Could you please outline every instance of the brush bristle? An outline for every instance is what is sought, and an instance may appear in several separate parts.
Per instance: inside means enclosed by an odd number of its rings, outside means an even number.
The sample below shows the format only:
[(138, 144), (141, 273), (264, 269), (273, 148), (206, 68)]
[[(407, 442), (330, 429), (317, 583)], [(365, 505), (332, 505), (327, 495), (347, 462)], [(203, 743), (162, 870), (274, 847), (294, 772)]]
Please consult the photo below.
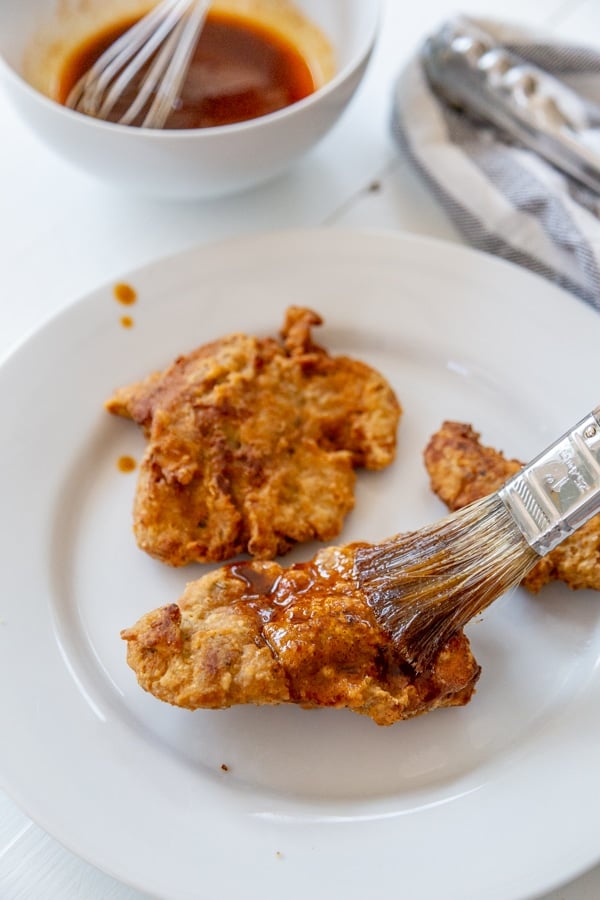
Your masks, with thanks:
[(417, 671), (424, 671), (447, 641), (470, 620), (508, 590), (517, 585), (540, 558), (529, 545), (498, 495), (493, 494), (421, 530), (398, 535), (380, 544), (357, 548), (355, 556), (355, 576), (379, 622)]

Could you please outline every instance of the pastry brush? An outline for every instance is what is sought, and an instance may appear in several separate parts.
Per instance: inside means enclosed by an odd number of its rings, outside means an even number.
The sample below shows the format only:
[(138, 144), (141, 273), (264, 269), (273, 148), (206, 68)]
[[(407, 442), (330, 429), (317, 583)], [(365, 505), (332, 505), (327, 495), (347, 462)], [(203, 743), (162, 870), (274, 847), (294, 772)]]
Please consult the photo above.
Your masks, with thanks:
[(417, 671), (424, 671), (449, 638), (498, 598), (517, 585), (539, 560), (600, 511), (600, 407), (598, 407), (509, 479), (499, 490), (436, 522), (416, 531), (400, 534), (378, 544), (360, 546), (356, 549), (354, 575), (383, 630), (387, 632)]

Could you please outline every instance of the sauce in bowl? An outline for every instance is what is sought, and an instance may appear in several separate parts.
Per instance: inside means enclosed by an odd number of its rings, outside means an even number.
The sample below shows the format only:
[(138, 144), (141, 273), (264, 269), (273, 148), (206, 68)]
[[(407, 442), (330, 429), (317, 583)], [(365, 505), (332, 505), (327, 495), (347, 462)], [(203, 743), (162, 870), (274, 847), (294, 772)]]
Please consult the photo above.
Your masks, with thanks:
[[(289, 106), (314, 92), (318, 86), (308, 63), (300, 51), (288, 38), (262, 22), (224, 11), (211, 11), (208, 15), (194, 53), (179, 97), (164, 126), (168, 129), (192, 129), (226, 125), (253, 119)], [(75, 48), (65, 61), (58, 82), (56, 98), (64, 104), (73, 86), (115, 40), (135, 22), (127, 20), (96, 33)], [(117, 122), (134, 100), (147, 66), (139, 72), (108, 117), (109, 121)], [(132, 125), (141, 125), (144, 110)]]

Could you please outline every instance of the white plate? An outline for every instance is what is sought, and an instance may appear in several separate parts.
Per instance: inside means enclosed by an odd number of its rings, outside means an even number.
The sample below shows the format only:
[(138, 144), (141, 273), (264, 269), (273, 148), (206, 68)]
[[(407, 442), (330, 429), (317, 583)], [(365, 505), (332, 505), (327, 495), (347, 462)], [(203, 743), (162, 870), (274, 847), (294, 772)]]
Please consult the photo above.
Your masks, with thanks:
[[(55, 317), (5, 362), (0, 370), (4, 531), (0, 551), (4, 586), (0, 611), (1, 767), (6, 788), (32, 817), (76, 853), (131, 885), (169, 900), (210, 895), (223, 900), (341, 896), (349, 900), (396, 895), (416, 900), (523, 900), (576, 875), (600, 857), (600, 673), (600, 604), (597, 596), (552, 585), (537, 599), (520, 592), (500, 601), (469, 632), (483, 672), (473, 703), (385, 729), (347, 711), (304, 711), (288, 706), (191, 713), (169, 707), (139, 690), (127, 665), (119, 631), (145, 611), (177, 599), (184, 583), (203, 569), (169, 570), (135, 548), (129, 518), (136, 477), (116, 470), (120, 454), (142, 455), (143, 440), (133, 425), (106, 415), (101, 404), (115, 387), (169, 362), (178, 353), (235, 329), (274, 335), (288, 304), (308, 304), (326, 316), (318, 338), (334, 352), (346, 352), (375, 365), (391, 380), (404, 406), (397, 461), (386, 473), (360, 473), (356, 508), (340, 539), (376, 539), (441, 515), (441, 504), (430, 493), (420, 451), (444, 417), (472, 422), (486, 441), (521, 459), (531, 456), (599, 402), (597, 371), (600, 319), (579, 301), (526, 272), (472, 251), (411, 236), (316, 231), (260, 236), (197, 249), (127, 276), (139, 294), (133, 329), (122, 329), (110, 284)], [(316, 547), (307, 545), (289, 559), (308, 558)]]

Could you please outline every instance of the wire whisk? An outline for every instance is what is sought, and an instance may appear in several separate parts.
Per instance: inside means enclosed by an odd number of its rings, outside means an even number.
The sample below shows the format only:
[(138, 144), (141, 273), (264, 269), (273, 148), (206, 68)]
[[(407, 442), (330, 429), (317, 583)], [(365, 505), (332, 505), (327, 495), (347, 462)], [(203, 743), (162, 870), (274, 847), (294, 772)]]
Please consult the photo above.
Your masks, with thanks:
[(119, 124), (130, 124), (145, 112), (141, 127), (158, 129), (163, 127), (178, 98), (210, 5), (210, 0), (162, 0), (153, 9), (117, 39), (76, 83), (67, 97), (65, 105), (75, 110), (99, 119), (107, 119), (117, 103), (143, 67), (149, 63), (133, 102), (117, 120)]

